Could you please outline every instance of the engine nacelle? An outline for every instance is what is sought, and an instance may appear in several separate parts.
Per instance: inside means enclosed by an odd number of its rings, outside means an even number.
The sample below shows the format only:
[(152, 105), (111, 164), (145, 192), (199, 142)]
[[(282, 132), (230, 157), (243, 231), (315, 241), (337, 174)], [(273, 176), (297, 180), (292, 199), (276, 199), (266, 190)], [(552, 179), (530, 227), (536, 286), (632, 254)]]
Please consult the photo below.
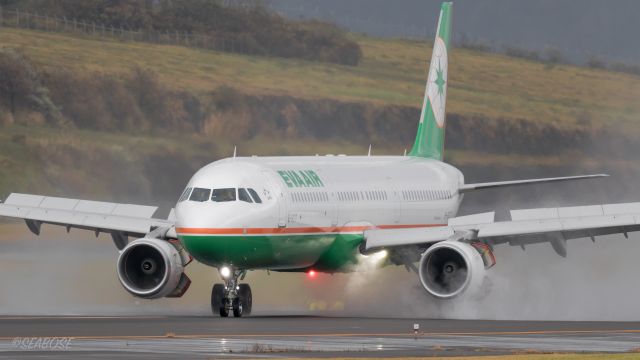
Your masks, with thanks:
[(479, 252), (473, 246), (466, 243), (455, 241), (443, 241), (431, 246), (423, 255), (419, 264), (419, 274), (422, 285), (432, 296), (442, 299), (447, 299), (455, 297), (464, 292), (474, 293), (479, 290), (482, 285), (485, 273), (485, 264)]
[(135, 296), (148, 299), (152, 299), (170, 296), (181, 296), (189, 286), (190, 281), (184, 272), (183, 260), (178, 250), (169, 241), (149, 238), (142, 238), (129, 243), (122, 251), (118, 259), (117, 270), (119, 279), (124, 288)]

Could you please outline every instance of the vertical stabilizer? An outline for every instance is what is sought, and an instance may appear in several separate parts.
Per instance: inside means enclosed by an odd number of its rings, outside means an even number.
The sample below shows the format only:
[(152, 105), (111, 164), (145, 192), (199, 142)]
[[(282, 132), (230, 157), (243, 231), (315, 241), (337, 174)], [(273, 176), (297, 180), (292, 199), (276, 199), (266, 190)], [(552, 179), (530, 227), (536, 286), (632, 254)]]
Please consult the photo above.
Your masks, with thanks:
[(448, 80), (448, 53), (450, 41), (452, 10), (452, 2), (443, 2), (441, 8), (431, 61), (418, 130), (414, 144), (408, 155), (413, 156), (442, 160), (444, 153), (444, 143), (446, 112), (446, 99)]

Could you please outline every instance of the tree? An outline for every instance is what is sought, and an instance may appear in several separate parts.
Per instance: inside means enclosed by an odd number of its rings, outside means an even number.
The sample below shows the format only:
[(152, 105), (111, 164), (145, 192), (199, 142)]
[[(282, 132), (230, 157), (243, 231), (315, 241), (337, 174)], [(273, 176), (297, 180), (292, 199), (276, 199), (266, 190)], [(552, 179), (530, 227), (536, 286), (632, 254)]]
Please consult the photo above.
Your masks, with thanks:
[(28, 102), (30, 96), (36, 93), (37, 85), (37, 81), (36, 74), (30, 61), (22, 54), (10, 49), (0, 49), (0, 100), (4, 105), (9, 107), (10, 112), (15, 115), (18, 106)]
[(48, 121), (63, 125), (64, 120), (58, 107), (54, 104), (49, 95), (49, 90), (41, 83), (38, 72), (33, 64), (28, 57), (21, 53), (11, 49), (0, 49), (0, 105), (7, 106), (14, 117), (17, 111), (21, 108), (29, 111), (40, 112), (46, 117)]

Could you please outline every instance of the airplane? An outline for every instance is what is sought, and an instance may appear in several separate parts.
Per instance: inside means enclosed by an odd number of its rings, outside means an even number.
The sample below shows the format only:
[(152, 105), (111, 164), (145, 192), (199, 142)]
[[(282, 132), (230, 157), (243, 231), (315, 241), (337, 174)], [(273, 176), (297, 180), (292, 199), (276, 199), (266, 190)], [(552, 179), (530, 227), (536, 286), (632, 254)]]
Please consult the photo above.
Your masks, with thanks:
[(39, 236), (42, 224), (50, 224), (109, 234), (118, 250), (117, 272), (120, 283), (133, 296), (146, 299), (183, 296), (191, 282), (184, 269), (193, 259), (218, 269), (222, 282), (213, 285), (210, 301), (213, 314), (225, 317), (251, 315), (253, 295), (250, 286), (242, 282), (249, 271), (260, 270), (307, 273), (351, 272), (361, 262), (372, 258), (380, 260), (381, 265), (403, 265), (417, 273), (424, 290), (438, 300), (481, 292), (487, 272), (496, 262), (493, 252), (494, 245), (507, 244), (524, 247), (536, 243), (548, 242), (559, 255), (566, 256), (566, 240), (640, 230), (640, 203), (541, 209), (513, 210), (510, 221), (495, 221), (494, 212), (455, 217), (465, 193), (481, 190), (604, 177), (603, 174), (466, 184), (462, 172), (444, 161), (445, 114), (448, 79), (448, 56), (451, 34), (452, 2), (444, 2), (441, 8), (419, 123), (414, 144), (408, 154), (396, 156), (333, 156), (233, 157), (216, 161), (198, 170), (189, 181), (167, 219), (154, 218), (157, 207), (103, 202), (13, 193), (0, 206), (0, 216), (23, 219), (31, 232)]

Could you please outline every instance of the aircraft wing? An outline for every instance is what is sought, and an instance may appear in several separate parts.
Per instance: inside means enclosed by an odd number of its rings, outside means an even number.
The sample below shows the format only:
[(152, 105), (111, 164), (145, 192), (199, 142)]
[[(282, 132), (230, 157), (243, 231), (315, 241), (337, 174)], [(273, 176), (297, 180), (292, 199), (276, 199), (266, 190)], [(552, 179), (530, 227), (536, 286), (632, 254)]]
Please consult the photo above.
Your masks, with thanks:
[(622, 234), (626, 237), (628, 232), (640, 231), (640, 203), (623, 203), (587, 206), (511, 210), (511, 221), (494, 222), (494, 212), (451, 218), (446, 226), (425, 228), (370, 230), (365, 231), (366, 249), (389, 248), (416, 245), (423, 245), (448, 240), (481, 241), (491, 245), (507, 243), (513, 246), (524, 246), (529, 244), (549, 242), (560, 256), (566, 256), (566, 240), (591, 237), (594, 242), (597, 235)]
[(585, 175), (562, 177), (546, 178), (532, 179), (518, 180), (494, 182), (467, 184), (463, 185), (459, 188), (459, 192), (462, 193), (478, 190), (490, 189), (504, 187), (508, 187), (526, 185), (539, 184), (544, 183), (559, 182), (579, 180), (592, 179), (610, 176), (606, 174), (594, 174), (592, 175)]
[(41, 224), (51, 224), (65, 226), (69, 232), (70, 228), (76, 228), (94, 231), (97, 235), (101, 232), (110, 233), (118, 249), (122, 249), (128, 242), (128, 236), (142, 237), (156, 229), (169, 229), (165, 236), (171, 238), (175, 238), (174, 222), (170, 215), (169, 220), (152, 218), (158, 207), (149, 206), (103, 202), (25, 194), (12, 193), (4, 203), (0, 203), (0, 216), (24, 219), (28, 227), (34, 234), (39, 235)]

